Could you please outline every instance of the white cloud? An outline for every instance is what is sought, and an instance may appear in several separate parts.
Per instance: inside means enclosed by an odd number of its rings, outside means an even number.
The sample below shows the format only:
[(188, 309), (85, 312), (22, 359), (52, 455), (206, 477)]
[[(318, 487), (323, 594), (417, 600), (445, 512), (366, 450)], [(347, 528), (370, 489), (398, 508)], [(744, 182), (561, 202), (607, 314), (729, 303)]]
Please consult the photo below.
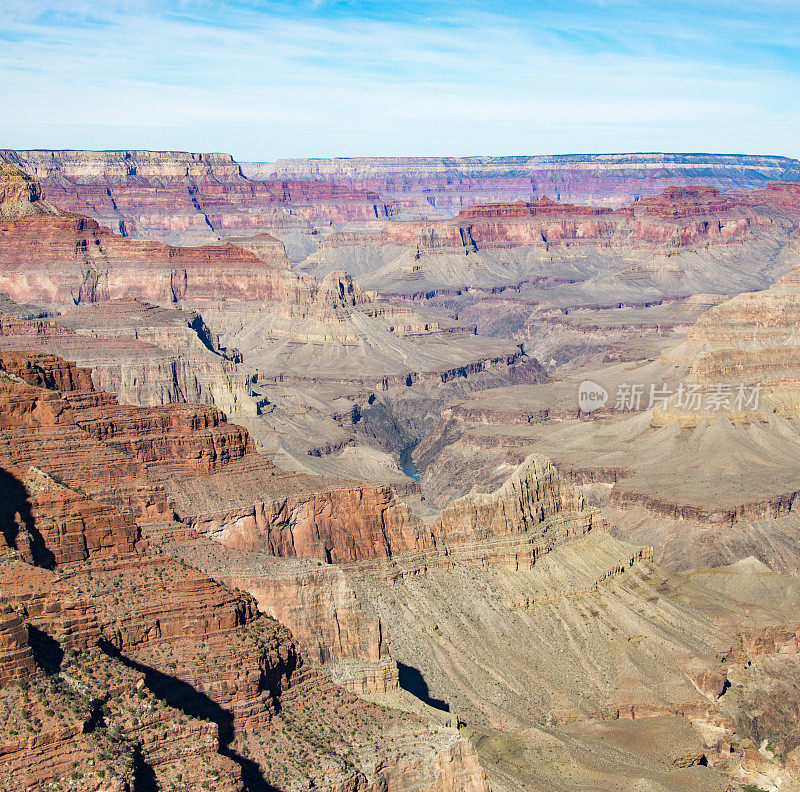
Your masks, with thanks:
[[(0, 21), (0, 63), (6, 115), (0, 122), (0, 146), (150, 147), (228, 150), (244, 160), (291, 155), (351, 154), (496, 153), (649, 149), (754, 151), (800, 154), (795, 133), (800, 117), (798, 72), (764, 57), (754, 64), (709, 54), (725, 43), (718, 31), (681, 30), (677, 21), (658, 27), (658, 39), (682, 40), (671, 49), (656, 52), (644, 39), (652, 24), (642, 18), (639, 31), (622, 30), (600, 14), (582, 18), (581, 28), (571, 27), (569, 11), (543, 11), (531, 25), (497, 14), (474, 13), (447, 24), (347, 16), (264, 13), (242, 8), (223, 16), (217, 3), (187, 3), (167, 14), (150, 2), (73, 3), (51, 0), (34, 13), (30, 4), (10, 0)], [(790, 42), (797, 28), (786, 24), (780, 38)]]

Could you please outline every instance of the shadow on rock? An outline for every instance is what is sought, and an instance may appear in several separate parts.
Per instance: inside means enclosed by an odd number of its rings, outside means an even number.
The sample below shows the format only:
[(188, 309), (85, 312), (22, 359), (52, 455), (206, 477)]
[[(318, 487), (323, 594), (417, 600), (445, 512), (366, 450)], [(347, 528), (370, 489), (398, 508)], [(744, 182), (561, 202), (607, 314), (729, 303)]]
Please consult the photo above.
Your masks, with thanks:
[[(234, 737), (233, 714), (218, 704), (206, 695), (185, 682), (125, 656), (105, 639), (101, 639), (99, 645), (102, 650), (128, 667), (144, 675), (146, 686), (158, 697), (174, 708), (193, 718), (209, 720), (215, 723), (219, 729), (220, 753), (240, 766), (246, 792), (282, 792), (277, 788), (272, 786), (266, 782), (257, 763), (240, 755), (230, 747)], [(142, 792), (149, 792), (149, 788), (142, 787)]]

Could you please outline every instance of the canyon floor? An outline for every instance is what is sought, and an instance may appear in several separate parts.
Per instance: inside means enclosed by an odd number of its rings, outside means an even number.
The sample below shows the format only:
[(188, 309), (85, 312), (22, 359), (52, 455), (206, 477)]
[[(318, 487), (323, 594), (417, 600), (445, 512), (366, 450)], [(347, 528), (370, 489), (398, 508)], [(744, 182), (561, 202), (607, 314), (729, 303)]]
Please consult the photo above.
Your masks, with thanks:
[[(0, 685), (0, 785), (7, 789), (136, 792), (171, 790), (382, 792), (800, 790), (800, 413), (800, 170), (793, 159), (668, 155), (457, 161), (296, 161), (238, 164), (226, 154), (0, 151)], [(595, 410), (578, 399), (587, 390), (602, 393)]]

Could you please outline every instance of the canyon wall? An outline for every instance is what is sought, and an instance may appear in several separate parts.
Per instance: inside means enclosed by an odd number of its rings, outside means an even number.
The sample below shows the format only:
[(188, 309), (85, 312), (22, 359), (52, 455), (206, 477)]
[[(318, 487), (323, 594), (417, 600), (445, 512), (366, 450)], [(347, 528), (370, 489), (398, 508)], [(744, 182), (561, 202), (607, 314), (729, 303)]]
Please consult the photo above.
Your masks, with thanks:
[(122, 235), (189, 244), (211, 243), (227, 236), (295, 226), (308, 221), (362, 221), (388, 217), (393, 210), (391, 201), (384, 203), (377, 194), (309, 180), (288, 180), (253, 181), (244, 176), (238, 164), (228, 154), (140, 151), (0, 150), (0, 160), (15, 165), (38, 180), (51, 201), (62, 210), (91, 216), (102, 225)]
[(417, 249), (465, 248), (467, 252), (490, 248), (506, 248), (530, 245), (553, 245), (607, 240), (616, 244), (654, 244), (680, 247), (741, 239), (753, 228), (770, 228), (775, 221), (767, 212), (789, 211), (792, 218), (784, 220), (788, 231), (800, 208), (800, 188), (796, 184), (780, 182), (763, 189), (750, 192), (721, 193), (717, 188), (703, 186), (669, 187), (656, 195), (643, 197), (640, 201), (615, 211), (607, 207), (582, 206), (555, 202), (544, 196), (536, 202), (496, 203), (477, 204), (461, 210), (455, 218), (433, 224), (417, 222), (399, 222), (384, 226), (380, 236), (385, 241), (401, 245), (416, 244)]
[(453, 215), (473, 204), (498, 202), (535, 201), (544, 195), (559, 201), (598, 205), (624, 206), (643, 196), (658, 193), (670, 185), (710, 185), (723, 190), (760, 187), (769, 181), (800, 179), (800, 163), (786, 157), (654, 153), (634, 154), (441, 158), (284, 159), (273, 162), (242, 163), (243, 172), (254, 178), (310, 178), (334, 182), (358, 189), (371, 189), (385, 195), (413, 201), (415, 210), (424, 216), (435, 210), (439, 216)]
[(177, 525), (157, 474), (206, 477), (255, 455), (243, 429), (227, 425), (218, 411), (191, 405), (157, 408), (123, 407), (112, 395), (94, 390), (86, 372), (50, 355), (3, 353), (0, 380), (0, 483), (3, 489), (0, 543), (0, 707), (9, 714), (0, 733), (0, 786), (56, 784), (69, 776), (87, 790), (125, 790), (149, 783), (168, 788), (188, 778), (214, 792), (241, 792), (275, 784), (288, 791), (313, 785), (321, 789), (410, 792), (409, 784), (426, 783), (445, 792), (485, 792), (487, 783), (470, 744), (454, 730), (430, 725), (412, 716), (367, 705), (307, 665), (288, 630), (259, 613), (254, 600), (173, 559), (144, 535), (157, 525)]

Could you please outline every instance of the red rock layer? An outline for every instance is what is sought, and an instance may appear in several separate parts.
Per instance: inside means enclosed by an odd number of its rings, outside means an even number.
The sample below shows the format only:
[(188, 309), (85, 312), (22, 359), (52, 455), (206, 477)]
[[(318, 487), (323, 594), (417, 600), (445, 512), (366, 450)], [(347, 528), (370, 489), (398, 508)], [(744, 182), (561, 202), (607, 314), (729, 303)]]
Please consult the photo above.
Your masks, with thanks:
[(383, 228), (382, 236), (385, 240), (400, 244), (415, 244), (420, 248), (460, 247), (469, 250), (497, 247), (512, 247), (580, 239), (594, 239), (611, 237), (624, 218), (631, 216), (629, 211), (617, 212), (604, 208), (574, 206), (570, 204), (560, 204), (543, 198), (537, 203), (494, 204), (478, 205), (465, 209), (454, 219), (431, 224), (418, 222), (394, 223)]
[[(134, 511), (147, 522), (146, 498), (165, 504), (164, 491), (145, 474), (176, 463), (192, 473), (231, 463), (224, 453), (212, 461), (202, 450), (222, 437), (237, 437), (242, 455), (250, 453), (246, 432), (237, 428), (231, 436), (219, 411), (183, 406), (178, 410), (121, 408), (110, 395), (90, 390), (51, 391), (21, 380), (16, 374), (0, 371), (0, 404), (8, 418), (0, 433), (0, 519), (4, 560), (0, 567), (0, 711), (8, 716), (0, 727), (0, 788), (21, 784), (32, 789), (56, 788), (61, 779), (92, 792), (139, 788), (146, 783), (172, 789), (188, 779), (211, 792), (242, 792), (245, 784), (272, 784), (286, 790), (318, 789), (408, 792), (407, 778), (445, 792), (486, 792), (485, 778), (469, 745), (454, 731), (444, 734), (402, 714), (371, 707), (306, 668), (289, 632), (257, 612), (254, 600), (221, 585), (141, 542)], [(16, 369), (40, 377), (44, 360), (10, 356)], [(398, 740), (409, 747), (412, 759), (388, 746)], [(173, 438), (140, 446), (132, 442), (138, 437)], [(70, 365), (51, 360), (47, 370), (64, 372)], [(65, 469), (71, 486), (60, 483), (57, 471)], [(186, 449), (200, 449), (200, 456), (183, 459)], [(140, 463), (143, 447), (153, 459)], [(353, 765), (340, 758), (354, 753)]]
[(555, 202), (544, 196), (537, 203), (523, 202), (509, 204), (476, 204), (461, 211), (458, 217), (467, 220), (480, 218), (487, 219), (497, 218), (502, 219), (516, 217), (533, 217), (539, 215), (551, 215), (582, 216), (587, 215), (592, 216), (610, 214), (613, 210), (607, 207), (599, 207), (577, 206), (572, 204)]
[[(49, 355), (4, 354), (0, 360), (34, 381), (59, 379), (68, 388), (63, 393), (23, 382), (14, 374), (0, 370), (0, 431), (0, 465), (25, 470), (34, 466), (51, 472), (56, 486), (62, 482), (71, 488), (61, 513), (51, 503), (47, 515), (55, 544), (49, 551), (57, 558), (72, 555), (76, 541), (86, 554), (94, 548), (118, 546), (106, 536), (119, 528), (103, 513), (84, 514), (85, 504), (75, 503), (74, 491), (86, 491), (117, 506), (125, 506), (141, 516), (158, 517), (170, 513), (164, 491), (148, 479), (148, 469), (162, 467), (208, 473), (251, 452), (253, 446), (245, 429), (227, 423), (222, 413), (214, 408), (177, 404), (151, 409), (119, 405), (113, 396), (89, 389), (73, 390), (74, 385), (88, 385), (85, 371)], [(133, 540), (128, 537), (118, 549), (129, 548)]]
[(239, 426), (228, 424), (223, 413), (213, 408), (184, 404), (172, 404), (156, 410), (113, 403), (82, 407), (76, 414), (76, 424), (98, 441), (141, 463), (163, 463), (175, 468), (209, 473), (228, 462), (240, 458), (255, 449), (246, 430)]
[[(529, 563), (556, 541), (592, 530), (595, 515), (585, 509), (580, 495), (562, 480), (548, 461), (531, 456), (504, 485), (493, 494), (462, 497), (434, 517), (422, 519), (409, 510), (389, 487), (358, 486), (260, 501), (249, 507), (191, 517), (194, 530), (236, 550), (265, 552), (278, 557), (317, 558), (334, 564), (387, 558), (406, 553), (416, 554), (421, 564), (451, 563), (450, 556), (462, 550), (461, 560), (482, 564), (486, 554)], [(468, 548), (480, 538), (486, 545), (474, 557)]]
[(32, 651), (28, 642), (28, 629), (21, 616), (8, 605), (0, 605), (0, 689), (14, 681), (27, 679), (35, 673), (36, 667)]
[(745, 193), (741, 192), (736, 193), (737, 199), (754, 206), (763, 206), (778, 210), (800, 211), (800, 182), (775, 182), (767, 185), (763, 189)]
[[(54, 355), (6, 352), (0, 354), (0, 369), (17, 376), (33, 385), (49, 389), (62, 391), (93, 390), (91, 372), (87, 369), (77, 367), (74, 363), (63, 360)], [(26, 323), (20, 322), (16, 325), (23, 325)], [(0, 333), (7, 329), (4, 326)]]
[(455, 219), (432, 223), (414, 222), (393, 224), (383, 227), (382, 236), (385, 240), (405, 245), (416, 244), (419, 249), (466, 248), (467, 252), (483, 248), (599, 241), (653, 244), (675, 246), (724, 242), (745, 237), (755, 228), (771, 226), (774, 218), (770, 212), (786, 215), (795, 223), (800, 215), (800, 202), (792, 185), (779, 183), (758, 192), (722, 194), (714, 187), (669, 187), (660, 195), (647, 197), (626, 208), (615, 211), (609, 209), (556, 203), (545, 198), (536, 203), (492, 204), (477, 205), (464, 210)]
[(252, 253), (234, 245), (175, 248), (161, 243), (127, 240), (102, 228), (93, 220), (76, 216), (30, 216), (14, 221), (0, 222), (0, 288), (19, 301), (33, 300), (46, 303), (91, 302), (116, 298), (133, 298), (160, 303), (199, 300), (235, 299), (296, 301), (305, 298), (311, 281), (290, 271), (268, 264)]

